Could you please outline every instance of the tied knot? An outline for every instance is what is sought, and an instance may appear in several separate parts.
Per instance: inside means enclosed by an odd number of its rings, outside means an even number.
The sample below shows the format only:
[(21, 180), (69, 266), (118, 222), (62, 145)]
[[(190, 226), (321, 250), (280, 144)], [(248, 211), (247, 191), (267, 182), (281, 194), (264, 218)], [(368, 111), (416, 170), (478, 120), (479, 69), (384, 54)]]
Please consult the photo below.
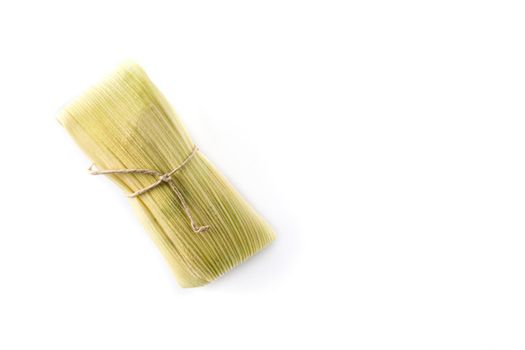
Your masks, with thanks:
[(172, 179), (172, 178), (170, 174), (164, 174), (159, 177), (160, 182), (161, 181), (167, 183), (173, 180)]
[(93, 165), (87, 170), (93, 175), (106, 175), (129, 174), (143, 174), (157, 177), (157, 181), (152, 183), (151, 184), (128, 195), (131, 198), (137, 197), (155, 188), (162, 184), (168, 184), (172, 191), (174, 192), (183, 208), (190, 223), (193, 232), (200, 233), (207, 231), (210, 227), (208, 225), (202, 226), (197, 225), (194, 220), (189, 207), (187, 204), (185, 199), (181, 192), (177, 187), (172, 177), (175, 173), (182, 169), (193, 157), (198, 150), (196, 146), (194, 146), (191, 153), (187, 157), (179, 166), (166, 173), (162, 173), (155, 170), (147, 169), (127, 169), (105, 170), (94, 170)]

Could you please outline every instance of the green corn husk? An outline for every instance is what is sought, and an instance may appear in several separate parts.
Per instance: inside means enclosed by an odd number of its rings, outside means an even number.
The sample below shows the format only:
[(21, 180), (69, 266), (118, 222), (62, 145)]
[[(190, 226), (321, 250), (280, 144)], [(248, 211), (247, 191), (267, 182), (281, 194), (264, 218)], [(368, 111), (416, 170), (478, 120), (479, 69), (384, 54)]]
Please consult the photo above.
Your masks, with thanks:
[[(205, 285), (268, 245), (275, 237), (271, 227), (254, 210), (206, 158), (202, 153), (198, 153), (179, 171), (171, 177), (185, 199), (196, 223), (211, 226), (206, 232), (198, 233), (193, 231), (183, 206), (169, 185), (162, 184), (130, 200), (140, 218), (170, 264), (181, 286), (192, 287)], [(150, 169), (165, 173), (181, 164), (192, 151), (194, 144), (178, 118), (163, 96), (137, 64), (126, 63), (110, 76), (63, 109), (58, 118), (61, 123), (98, 169)], [(132, 193), (145, 187), (157, 180), (146, 174), (113, 174), (108, 176), (127, 193)]]

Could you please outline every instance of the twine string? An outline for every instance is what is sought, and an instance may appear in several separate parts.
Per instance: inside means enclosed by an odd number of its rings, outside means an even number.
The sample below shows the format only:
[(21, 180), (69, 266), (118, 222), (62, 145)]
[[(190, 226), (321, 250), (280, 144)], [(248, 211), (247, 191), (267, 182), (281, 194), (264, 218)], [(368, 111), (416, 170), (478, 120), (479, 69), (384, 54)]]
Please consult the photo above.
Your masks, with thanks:
[(168, 185), (175, 194), (183, 208), (188, 219), (189, 219), (192, 230), (196, 233), (201, 233), (206, 231), (209, 229), (209, 225), (200, 226), (196, 224), (189, 207), (184, 197), (181, 192), (177, 187), (172, 177), (177, 172), (183, 168), (194, 156), (198, 150), (198, 149), (195, 145), (191, 152), (182, 163), (173, 169), (166, 173), (162, 173), (155, 170), (147, 169), (108, 169), (100, 170), (98, 169), (94, 170), (94, 165), (91, 165), (88, 170), (91, 175), (108, 175), (131, 174), (143, 174), (153, 176), (157, 178), (157, 180), (151, 184), (145, 187), (127, 195), (128, 197), (133, 198), (137, 197), (155, 188), (164, 183)]

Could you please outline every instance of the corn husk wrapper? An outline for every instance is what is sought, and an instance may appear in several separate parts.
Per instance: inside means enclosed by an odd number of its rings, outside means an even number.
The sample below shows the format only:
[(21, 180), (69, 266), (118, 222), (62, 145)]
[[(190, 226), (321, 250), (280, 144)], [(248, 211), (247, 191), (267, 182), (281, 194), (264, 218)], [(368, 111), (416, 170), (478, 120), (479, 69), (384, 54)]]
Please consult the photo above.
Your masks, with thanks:
[[(239, 194), (202, 153), (198, 152), (185, 166), (173, 176), (173, 180), (185, 199), (196, 222), (210, 226), (208, 231), (200, 233), (193, 232), (181, 204), (169, 186), (161, 185), (130, 200), (140, 218), (172, 268), (180, 285), (184, 287), (193, 287), (205, 285), (268, 245), (275, 237), (271, 228)], [(61, 111), (59, 121), (98, 169), (152, 169), (164, 173), (180, 165), (192, 151), (194, 144), (181, 122), (165, 99), (137, 64), (127, 63), (119, 68), (115, 73), (88, 91)], [(146, 187), (154, 181), (149, 174), (113, 174), (108, 176), (128, 194)]]

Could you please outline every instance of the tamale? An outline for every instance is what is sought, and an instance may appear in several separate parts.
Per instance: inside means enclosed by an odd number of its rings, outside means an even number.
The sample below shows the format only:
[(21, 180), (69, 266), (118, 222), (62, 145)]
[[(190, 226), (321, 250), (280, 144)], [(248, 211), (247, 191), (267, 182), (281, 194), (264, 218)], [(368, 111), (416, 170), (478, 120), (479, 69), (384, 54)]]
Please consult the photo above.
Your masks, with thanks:
[[(130, 200), (136, 212), (172, 268), (180, 285), (184, 287), (202, 286), (217, 278), (266, 246), (275, 238), (274, 232), (267, 222), (254, 210), (196, 147), (180, 120), (165, 98), (150, 80), (141, 67), (133, 63), (126, 63), (105, 79), (68, 105), (59, 114), (59, 121), (92, 162), (98, 174), (103, 174), (112, 180), (127, 194), (136, 194)], [(141, 169), (148, 170), (143, 172), (127, 171)]]

